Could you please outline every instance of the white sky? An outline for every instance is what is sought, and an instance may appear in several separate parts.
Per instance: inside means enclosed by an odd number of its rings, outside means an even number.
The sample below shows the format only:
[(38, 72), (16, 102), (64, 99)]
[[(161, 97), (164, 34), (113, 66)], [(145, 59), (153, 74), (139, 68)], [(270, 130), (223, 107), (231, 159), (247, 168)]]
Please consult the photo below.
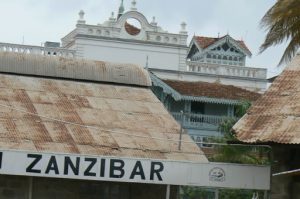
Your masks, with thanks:
[[(253, 54), (252, 58), (248, 59), (247, 66), (256, 67), (266, 67), (269, 71), (269, 77), (277, 74), (282, 68), (276, 67), (284, 50), (284, 45), (278, 46), (270, 49), (258, 56), (258, 50), (265, 37), (265, 32), (259, 28), (259, 24), (260, 20), (264, 14), (277, 0), (174, 0), (137, 0), (137, 9), (141, 12), (151, 21), (154, 15), (159, 26), (170, 32), (178, 32), (182, 21), (186, 22), (190, 38), (194, 35), (217, 37), (219, 32), (221, 36), (229, 33), (234, 39), (243, 39)], [(24, 44), (40, 45), (44, 41), (59, 41), (62, 37), (75, 28), (79, 10), (82, 9), (86, 12), (85, 18), (88, 24), (93, 24), (102, 23), (110, 17), (112, 11), (117, 12), (120, 0), (0, 0), (0, 17), (1, 21), (0, 36), (0, 42), (15, 43), (22, 43), (24, 38)], [(126, 10), (130, 9), (131, 0), (124, 0)]]

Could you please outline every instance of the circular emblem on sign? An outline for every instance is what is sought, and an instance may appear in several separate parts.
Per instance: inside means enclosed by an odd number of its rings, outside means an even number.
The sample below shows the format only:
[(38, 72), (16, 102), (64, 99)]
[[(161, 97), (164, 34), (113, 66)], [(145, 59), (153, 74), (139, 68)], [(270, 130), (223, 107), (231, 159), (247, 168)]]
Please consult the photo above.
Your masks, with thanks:
[(216, 167), (212, 169), (211, 169), (209, 173), (209, 179), (210, 181), (219, 182), (224, 182), (225, 180), (225, 172), (222, 168)]

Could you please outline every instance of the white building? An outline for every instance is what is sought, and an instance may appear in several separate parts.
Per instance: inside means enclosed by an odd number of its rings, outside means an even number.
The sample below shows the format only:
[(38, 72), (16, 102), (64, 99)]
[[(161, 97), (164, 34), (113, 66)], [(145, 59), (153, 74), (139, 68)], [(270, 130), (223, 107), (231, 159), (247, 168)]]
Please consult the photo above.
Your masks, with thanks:
[[(0, 43), (0, 51), (8, 51), (24, 53), (42, 54), (52, 56), (73, 57), (79, 59), (86, 59), (109, 62), (132, 63), (148, 69), (152, 74), (153, 90), (157, 96), (178, 121), (183, 123), (178, 115), (182, 111), (186, 114), (192, 114), (192, 118), (199, 118), (191, 123), (191, 119), (186, 120), (189, 124), (185, 127), (195, 140), (203, 141), (210, 137), (221, 135), (218, 131), (218, 125), (226, 117), (234, 117), (234, 106), (242, 100), (255, 100), (250, 96), (257, 96), (248, 91), (263, 93), (267, 87), (266, 70), (262, 68), (246, 67), (246, 59), (252, 55), (244, 42), (233, 38), (228, 35), (216, 38), (198, 36), (194, 36), (188, 46), (187, 43), (188, 35), (185, 22), (181, 22), (181, 29), (176, 33), (170, 33), (160, 28), (154, 17), (150, 23), (143, 14), (136, 9), (136, 0), (132, 0), (130, 11), (124, 12), (123, 0), (116, 16), (113, 12), (108, 20), (101, 24), (90, 25), (85, 20), (83, 11), (79, 11), (79, 17), (75, 29), (62, 38), (62, 43), (46, 42), (43, 47), (14, 44)], [(187, 94), (190, 98), (172, 97), (185, 93), (169, 87), (164, 80), (178, 81), (177, 85), (183, 85), (191, 91)], [(219, 92), (222, 95), (214, 95)], [(201, 90), (206, 92), (195, 92)], [(242, 88), (250, 91), (239, 89)]]
[(85, 58), (95, 60), (110, 61), (115, 60), (122, 63), (134, 62), (139, 65), (145, 66), (148, 58), (148, 66), (151, 68), (186, 71), (186, 58), (188, 49), (187, 45), (187, 33), (185, 30), (185, 23), (181, 23), (182, 29), (179, 33), (169, 33), (157, 25), (155, 18), (149, 23), (145, 16), (135, 8), (135, 1), (133, 1), (131, 10), (125, 13), (120, 13), (116, 19), (113, 14), (108, 20), (101, 24), (93, 25), (86, 24), (84, 17), (84, 11), (79, 11), (80, 18), (77, 23), (76, 28), (73, 30), (62, 39), (62, 44), (63, 48), (71, 49), (76, 51), (76, 57), (81, 58)]
[[(188, 47), (186, 24), (182, 21), (179, 33), (169, 33), (158, 26), (154, 17), (150, 23), (141, 12), (137, 12), (135, 0), (133, 0), (130, 11), (125, 12), (122, 4), (117, 16), (112, 15), (104, 24), (90, 25), (85, 22), (83, 10), (79, 14), (79, 19), (74, 29), (62, 39), (62, 43), (46, 42), (43, 47), (16, 44), (0, 43), (0, 51), (13, 52), (18, 53), (0, 53), (0, 74), (2, 78), (2, 116), (3, 121), (0, 125), (3, 135), (1, 139), (0, 164), (1, 178), (5, 183), (3, 190), (9, 189), (8, 196), (0, 194), (1, 198), (11, 198), (12, 194), (28, 195), (28, 198), (73, 198), (77, 196), (89, 198), (102, 194), (106, 197), (121, 198), (171, 198), (178, 193), (178, 186), (195, 186), (206, 187), (269, 190), (270, 167), (209, 163), (203, 153), (186, 134), (181, 135), (180, 127), (148, 88), (152, 85), (149, 76), (159, 79), (152, 84), (158, 87), (168, 79), (179, 81), (207, 82), (201, 87), (211, 91), (211, 85), (206, 85), (212, 83), (218, 94), (223, 87), (224, 94), (235, 93), (252, 95), (250, 91), (234, 89), (232, 85), (263, 92), (266, 87), (266, 69), (245, 67), (246, 56), (251, 56), (251, 52), (229, 36), (214, 38), (210, 45), (203, 45), (195, 36)], [(224, 115), (233, 116), (234, 106), (240, 99), (233, 97), (223, 97), (204, 94), (195, 97), (193, 93), (181, 93), (181, 90), (169, 85), (166, 89), (169, 95), (162, 94), (168, 105), (185, 111), (185, 127), (193, 137), (202, 141), (206, 138), (217, 134), (217, 125)], [(127, 165), (135, 167), (136, 162), (141, 162), (150, 172), (145, 181), (142, 174), (138, 174), (140, 179), (131, 178), (131, 174), (127, 173), (117, 176), (105, 169), (105, 165), (117, 157)], [(82, 160), (96, 160), (94, 156), (101, 157), (97, 159), (97, 169), (87, 172), (73, 167), (74, 174), (62, 173), (62, 168), (66, 168), (62, 160), (68, 158), (75, 160), (82, 164)], [(161, 172), (163, 178), (151, 179), (151, 168), (155, 169), (151, 162), (161, 160), (164, 168)], [(43, 158), (39, 170), (32, 170), (31, 153)], [(132, 63), (150, 69), (150, 75), (144, 69), (127, 64), (112, 64), (107, 62)], [(24, 190), (12, 185), (22, 180)], [(23, 54), (39, 54), (52, 57), (28, 56)], [(77, 59), (65, 59), (56, 57), (72, 57)], [(102, 190), (115, 190), (115, 186), (117, 191), (102, 192)], [(100, 181), (96, 185), (89, 180)], [(52, 162), (59, 160), (56, 166)], [(96, 187), (99, 192), (93, 194)], [(131, 188), (137, 192), (129, 192)], [(79, 184), (86, 185), (84, 189)], [(26, 176), (20, 178), (12, 176)], [(88, 193), (80, 193), (84, 190)], [(44, 173), (39, 172), (46, 169)]]
[(251, 53), (244, 43), (245, 42), (235, 40), (228, 35), (219, 38), (201, 37), (194, 37), (188, 46), (187, 44), (188, 33), (186, 30), (186, 23), (182, 21), (180, 30), (176, 33), (170, 33), (162, 29), (155, 20), (155, 16), (150, 23), (143, 14), (136, 9), (136, 0), (132, 0), (130, 11), (124, 12), (124, 7), (122, 2), (117, 17), (113, 12), (108, 20), (101, 24), (96, 24), (92, 25), (87, 23), (84, 18), (85, 13), (80, 11), (78, 20), (75, 29), (62, 38), (61, 48), (59, 43), (46, 42), (44, 47), (14, 44), (0, 43), (0, 51), (8, 51), (23, 52), (52, 55), (57, 56), (68, 56), (103, 61), (111, 61), (123, 63), (133, 63), (148, 68), (160, 78), (187, 81), (217, 82), (228, 85), (234, 85), (254, 91), (263, 92), (266, 88), (267, 83), (266, 76), (266, 69), (250, 67), (245, 66), (247, 57), (251, 57)]

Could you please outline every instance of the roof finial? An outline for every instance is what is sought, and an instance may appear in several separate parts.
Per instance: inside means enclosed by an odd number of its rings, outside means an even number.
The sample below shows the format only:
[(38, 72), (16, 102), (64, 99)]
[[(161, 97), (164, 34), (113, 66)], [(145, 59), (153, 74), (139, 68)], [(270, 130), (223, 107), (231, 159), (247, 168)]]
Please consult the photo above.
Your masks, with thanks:
[(115, 21), (114, 12), (112, 12), (111, 15), (112, 16), (108, 19), (111, 21)]
[(157, 24), (155, 16), (154, 17), (153, 15), (152, 20), (150, 24), (154, 26), (157, 26)]
[(181, 25), (181, 29), (180, 34), (187, 34), (186, 28), (187, 24), (184, 22), (182, 22)]
[(121, 2), (118, 13), (118, 19), (121, 17), (125, 10), (124, 8), (124, 4), (123, 0), (121, 0)]
[(136, 3), (136, 0), (132, 0), (131, 6), (131, 10), (134, 11), (136, 11), (137, 10), (136, 5), (137, 1)]
[(85, 14), (83, 10), (80, 10), (79, 15), (79, 20), (76, 22), (79, 24), (85, 24), (86, 20), (85, 22), (84, 17)]

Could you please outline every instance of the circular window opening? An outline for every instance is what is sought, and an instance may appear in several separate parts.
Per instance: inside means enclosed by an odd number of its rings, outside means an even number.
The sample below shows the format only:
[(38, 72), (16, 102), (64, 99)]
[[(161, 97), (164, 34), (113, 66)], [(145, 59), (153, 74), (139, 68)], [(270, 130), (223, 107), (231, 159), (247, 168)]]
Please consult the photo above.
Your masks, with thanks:
[(133, 18), (130, 18), (126, 20), (125, 25), (125, 29), (127, 33), (134, 36), (139, 34), (141, 31), (141, 24), (138, 20)]

